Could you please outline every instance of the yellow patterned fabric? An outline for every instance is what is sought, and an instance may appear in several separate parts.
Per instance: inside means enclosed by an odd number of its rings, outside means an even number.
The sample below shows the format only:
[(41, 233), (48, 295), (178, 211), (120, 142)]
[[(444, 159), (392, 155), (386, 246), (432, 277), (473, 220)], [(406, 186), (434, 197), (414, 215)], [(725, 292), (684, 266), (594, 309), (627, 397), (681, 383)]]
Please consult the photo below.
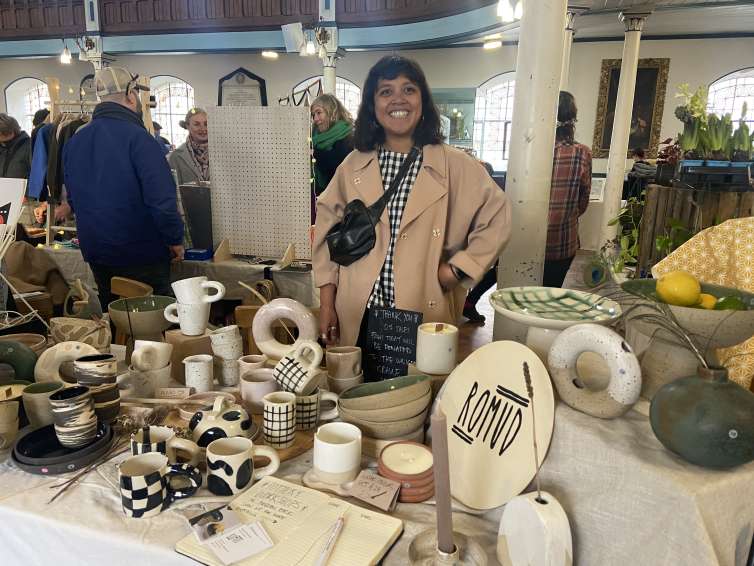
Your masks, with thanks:
[[(701, 231), (652, 268), (652, 273), (655, 279), (666, 273), (677, 270), (684, 270), (696, 276), (700, 281), (739, 289), (754, 293), (754, 217), (728, 220), (719, 225)], [(728, 369), (730, 379), (747, 389), (751, 387), (754, 375), (754, 338), (740, 344), (717, 352), (719, 358)]]

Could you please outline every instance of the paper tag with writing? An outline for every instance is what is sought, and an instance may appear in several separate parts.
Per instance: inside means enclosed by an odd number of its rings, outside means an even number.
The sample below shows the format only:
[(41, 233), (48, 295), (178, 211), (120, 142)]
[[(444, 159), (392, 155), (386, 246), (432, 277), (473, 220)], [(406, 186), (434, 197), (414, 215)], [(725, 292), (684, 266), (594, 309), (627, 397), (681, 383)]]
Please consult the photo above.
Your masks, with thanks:
[(169, 388), (160, 388), (156, 389), (155, 393), (155, 397), (159, 399), (185, 399), (189, 397), (192, 393), (192, 388), (186, 387), (171, 387)]
[(400, 483), (378, 475), (367, 470), (362, 470), (354, 482), (350, 490), (350, 495), (368, 504), (376, 507), (384, 511), (392, 511), (396, 506), (401, 485)]
[(209, 540), (204, 543), (226, 566), (243, 560), (271, 548), (273, 543), (266, 531), (259, 522), (238, 525)]

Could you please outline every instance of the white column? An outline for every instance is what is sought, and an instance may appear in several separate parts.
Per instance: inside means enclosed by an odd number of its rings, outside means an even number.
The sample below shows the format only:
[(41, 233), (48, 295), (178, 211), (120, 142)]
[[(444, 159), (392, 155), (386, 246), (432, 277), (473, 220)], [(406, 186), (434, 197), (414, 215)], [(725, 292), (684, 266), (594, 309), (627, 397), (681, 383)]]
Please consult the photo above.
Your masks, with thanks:
[(575, 34), (575, 30), (574, 23), (577, 16), (587, 11), (590, 8), (583, 6), (569, 6), (567, 12), (564, 32), (563, 55), (560, 83), (560, 90), (568, 90), (569, 76), (572, 45)]
[(328, 54), (326, 58), (323, 59), (323, 89), (324, 93), (335, 95), (336, 89), (336, 56)]
[(625, 26), (625, 37), (618, 90), (615, 109), (604, 194), (604, 203), (600, 234), (600, 246), (617, 236), (618, 225), (608, 227), (608, 222), (617, 216), (620, 208), (628, 151), (630, 130), (638, 64), (641, 32), (649, 12), (624, 12), (619, 15)]
[[(498, 288), (541, 284), (546, 245), (556, 117), (562, 66), (563, 32), (566, 19), (567, 0), (526, 2), (520, 28), (516, 68), (516, 82), (511, 135), (511, 144), (506, 183), (506, 191), (512, 207), (512, 231), (511, 238), (500, 260), (498, 274)], [(495, 339), (523, 338), (519, 330), (507, 324), (505, 319), (496, 314), (494, 334)]]

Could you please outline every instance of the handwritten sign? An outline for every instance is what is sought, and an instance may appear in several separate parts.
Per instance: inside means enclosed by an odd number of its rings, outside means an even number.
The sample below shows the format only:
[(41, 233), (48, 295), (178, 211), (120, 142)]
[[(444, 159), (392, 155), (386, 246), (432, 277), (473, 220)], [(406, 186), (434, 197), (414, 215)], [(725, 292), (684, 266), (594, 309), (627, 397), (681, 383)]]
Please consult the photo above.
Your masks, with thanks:
[(390, 479), (382, 477), (368, 470), (362, 470), (350, 489), (350, 495), (355, 498), (385, 511), (393, 511), (397, 503), (401, 484)]
[(364, 366), (365, 375), (373, 379), (384, 379), (406, 375), (408, 370), (408, 365), (415, 362), (416, 358), (417, 336), (418, 327), (422, 322), (423, 317), (422, 313), (398, 309), (374, 307), (370, 309), (367, 330), (367, 345)]

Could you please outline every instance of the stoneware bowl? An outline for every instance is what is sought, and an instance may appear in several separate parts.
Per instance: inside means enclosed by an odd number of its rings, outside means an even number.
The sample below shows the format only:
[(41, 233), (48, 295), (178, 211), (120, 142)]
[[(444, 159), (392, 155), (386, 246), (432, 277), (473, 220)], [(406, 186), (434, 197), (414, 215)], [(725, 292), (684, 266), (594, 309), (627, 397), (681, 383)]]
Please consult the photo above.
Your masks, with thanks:
[(44, 351), (47, 346), (47, 340), (44, 335), (29, 333), (20, 333), (18, 334), (12, 334), (0, 336), (0, 342), (9, 341), (19, 342), (27, 346), (38, 356)]
[(339, 405), (347, 410), (371, 410), (402, 405), (425, 396), (431, 389), (429, 376), (415, 375), (394, 378), (378, 382), (363, 384), (349, 389), (341, 394)]
[(371, 410), (355, 409), (343, 409), (352, 417), (373, 422), (389, 422), (406, 419), (416, 415), (428, 407), (431, 401), (431, 392), (427, 392), (426, 394), (419, 398), (409, 402), (391, 407), (383, 407)]
[[(163, 332), (171, 326), (171, 322), (165, 319), (163, 312), (166, 307), (176, 301), (171, 297), (155, 295), (125, 299), (119, 299), (110, 303), (108, 309), (111, 318), (118, 330), (130, 336), (132, 328), (134, 338), (145, 340), (161, 341)], [(125, 309), (128, 304), (128, 313)]]
[(428, 406), (420, 413), (412, 417), (401, 420), (386, 422), (380, 422), (368, 421), (356, 418), (352, 416), (345, 410), (340, 410), (341, 419), (346, 422), (353, 424), (362, 430), (364, 434), (379, 439), (383, 439), (392, 438), (410, 433), (421, 427), (426, 420), (428, 412)]

